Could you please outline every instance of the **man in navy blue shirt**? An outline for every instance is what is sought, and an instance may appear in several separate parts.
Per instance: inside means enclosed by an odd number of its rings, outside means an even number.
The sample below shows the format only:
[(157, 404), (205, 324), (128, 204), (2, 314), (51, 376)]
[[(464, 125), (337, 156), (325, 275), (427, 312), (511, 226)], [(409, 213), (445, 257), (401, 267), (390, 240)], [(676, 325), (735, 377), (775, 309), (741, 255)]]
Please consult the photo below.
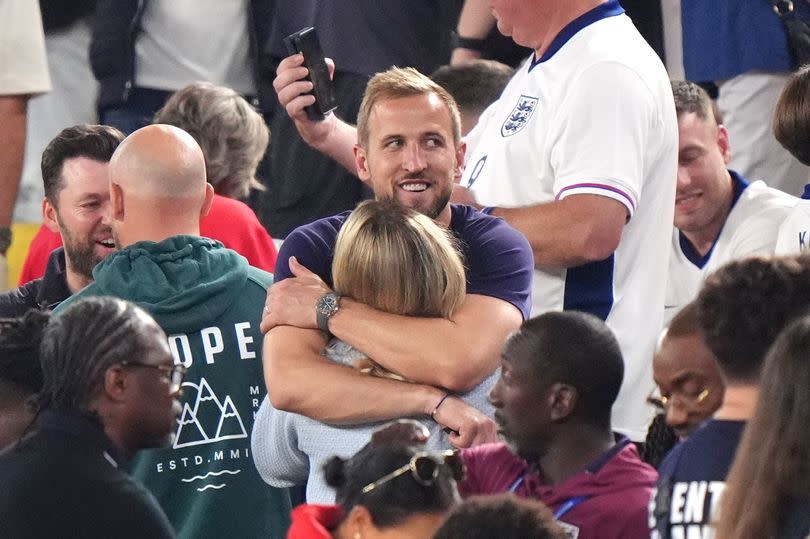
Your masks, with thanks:
[[(359, 178), (372, 185), (377, 198), (392, 199), (430, 217), (453, 232), (459, 241), (467, 272), (467, 295), (450, 319), (407, 317), (381, 312), (349, 298), (336, 298), (330, 288), (332, 255), (337, 234), (348, 213), (316, 221), (291, 233), (282, 245), (275, 272), (276, 283), (269, 291), (262, 328), (267, 333), (264, 345), (265, 376), (272, 404), (278, 409), (295, 412), (327, 423), (358, 423), (410, 416), (429, 416), (457, 433), (450, 441), (463, 447), (492, 434), (492, 429), (480, 428), (490, 422), (484, 415), (450, 395), (475, 388), (496, 370), (503, 341), (529, 314), (533, 258), (527, 240), (504, 222), (468, 207), (449, 205), (453, 182), (459, 179), (466, 149), (460, 138), (460, 123), (456, 104), (445, 90), (413, 69), (394, 69), (378, 74), (369, 82), (359, 114), (354, 158)], [(321, 355), (328, 332), (416, 384), (366, 376), (355, 370), (331, 362)], [(296, 102), (304, 107), (306, 98)]]
[(757, 396), (760, 371), (767, 351), (783, 327), (810, 308), (810, 267), (798, 258), (751, 258), (730, 263), (708, 277), (697, 299), (699, 323), (707, 345), (715, 356), (726, 384), (723, 403), (713, 417), (684, 442), (672, 450), (659, 468), (659, 478), (650, 507), (651, 538), (658, 539), (711, 536), (707, 529), (716, 518), (716, 509), (725, 487), (725, 479), (733, 460), (746, 421), (752, 416)]

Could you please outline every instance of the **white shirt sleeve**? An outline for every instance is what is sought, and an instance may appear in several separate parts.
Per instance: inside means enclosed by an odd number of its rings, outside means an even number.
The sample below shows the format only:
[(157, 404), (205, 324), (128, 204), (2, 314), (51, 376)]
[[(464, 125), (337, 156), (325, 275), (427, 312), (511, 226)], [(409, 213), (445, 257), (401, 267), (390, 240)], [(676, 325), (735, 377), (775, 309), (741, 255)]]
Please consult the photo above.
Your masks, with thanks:
[(649, 134), (660, 122), (652, 94), (635, 71), (623, 64), (608, 61), (597, 63), (585, 69), (572, 85), (560, 112), (555, 115), (550, 128), (557, 132), (552, 141), (551, 164), (555, 171), (554, 193), (557, 200), (575, 194), (595, 194), (615, 199), (627, 207), (628, 215), (632, 217), (643, 189), (644, 145), (649, 138)]

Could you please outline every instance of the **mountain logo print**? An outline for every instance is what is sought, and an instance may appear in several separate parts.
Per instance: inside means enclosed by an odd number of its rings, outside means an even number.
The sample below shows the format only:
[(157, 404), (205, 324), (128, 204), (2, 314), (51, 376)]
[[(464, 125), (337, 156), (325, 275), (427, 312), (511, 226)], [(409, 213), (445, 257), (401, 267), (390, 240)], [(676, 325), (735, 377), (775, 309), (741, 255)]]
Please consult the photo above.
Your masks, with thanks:
[(226, 395), (224, 400), (220, 399), (214, 392), (205, 378), (201, 378), (199, 385), (186, 381), (183, 386), (185, 392), (190, 392), (190, 388), (196, 389), (196, 398), (191, 407), (188, 401), (184, 403), (179, 425), (173, 445), (173, 449), (213, 443), (229, 439), (239, 439), (248, 437), (244, 424), (230, 397)]

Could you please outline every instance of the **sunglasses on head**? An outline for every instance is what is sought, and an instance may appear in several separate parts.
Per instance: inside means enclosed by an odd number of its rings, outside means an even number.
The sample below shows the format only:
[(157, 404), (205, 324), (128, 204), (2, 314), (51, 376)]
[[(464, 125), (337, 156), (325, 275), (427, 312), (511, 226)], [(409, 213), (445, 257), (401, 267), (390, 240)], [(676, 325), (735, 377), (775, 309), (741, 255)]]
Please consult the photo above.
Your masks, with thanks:
[(414, 480), (421, 485), (428, 486), (432, 485), (438, 477), (441, 465), (447, 466), (455, 480), (459, 481), (464, 478), (465, 468), (458, 450), (447, 450), (436, 453), (422, 452), (414, 454), (408, 463), (362, 488), (362, 493), (367, 493), (384, 484), (410, 471)]

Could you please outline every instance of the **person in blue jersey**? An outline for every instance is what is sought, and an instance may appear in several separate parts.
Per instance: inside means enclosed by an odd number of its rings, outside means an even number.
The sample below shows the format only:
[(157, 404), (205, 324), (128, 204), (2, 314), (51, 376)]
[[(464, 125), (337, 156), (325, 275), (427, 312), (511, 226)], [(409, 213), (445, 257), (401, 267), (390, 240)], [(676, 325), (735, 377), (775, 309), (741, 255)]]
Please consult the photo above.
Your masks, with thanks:
[(783, 331), (770, 350), (764, 364), (756, 407), (743, 437), (727, 480), (727, 487), (723, 497), (717, 533), (717, 539), (732, 539), (745, 536), (756, 537), (777, 537), (785, 539), (805, 539), (810, 533), (810, 440), (807, 435), (807, 426), (810, 422), (810, 364), (807, 360), (807, 352), (810, 347), (810, 317), (806, 316), (794, 322)]
[(726, 385), (722, 404), (711, 419), (670, 452), (659, 468), (659, 479), (650, 504), (651, 538), (656, 539), (672, 539), (713, 534), (713, 525), (718, 516), (718, 507), (726, 487), (725, 481), (747, 421), (752, 417), (759, 392), (762, 366), (769, 348), (783, 328), (810, 309), (810, 264), (803, 258), (759, 258), (755, 257), (729, 263), (708, 277), (697, 299), (699, 324), (707, 345), (714, 355)]

